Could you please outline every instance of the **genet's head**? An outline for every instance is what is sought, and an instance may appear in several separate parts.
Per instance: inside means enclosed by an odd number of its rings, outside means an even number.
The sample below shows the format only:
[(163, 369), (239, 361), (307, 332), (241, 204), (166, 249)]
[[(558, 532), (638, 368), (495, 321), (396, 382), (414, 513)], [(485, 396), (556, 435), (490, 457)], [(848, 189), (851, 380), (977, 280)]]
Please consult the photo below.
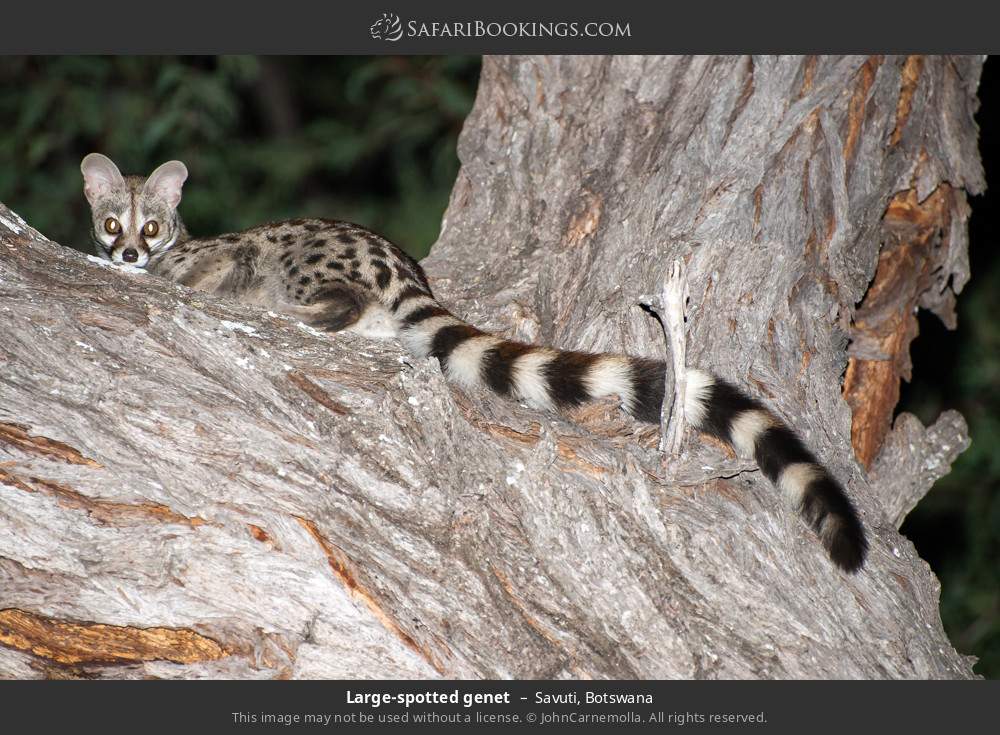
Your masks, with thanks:
[(116, 165), (107, 157), (98, 153), (90, 153), (81, 161), (81, 169), (84, 180), (84, 191), (91, 208), (93, 222), (92, 235), (98, 255), (118, 263), (128, 263), (142, 268), (156, 252), (171, 247), (184, 229), (176, 210), (181, 199), (182, 187), (188, 173), (184, 163), (174, 160), (162, 164), (147, 178), (136, 176), (123, 177)]

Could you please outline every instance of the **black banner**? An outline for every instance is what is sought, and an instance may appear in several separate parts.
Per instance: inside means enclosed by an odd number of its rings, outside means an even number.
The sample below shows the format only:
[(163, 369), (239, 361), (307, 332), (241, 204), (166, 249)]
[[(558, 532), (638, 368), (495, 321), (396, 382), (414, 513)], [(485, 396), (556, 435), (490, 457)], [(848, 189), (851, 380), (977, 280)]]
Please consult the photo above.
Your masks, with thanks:
[(192, 728), (197, 732), (314, 732), (335, 730), (385, 732), (502, 730), (580, 732), (597, 728), (637, 733), (670, 731), (802, 733), (844, 733), (853, 730), (899, 732), (966, 732), (993, 726), (1000, 682), (465, 682), (334, 681), (330, 682), (8, 682), (0, 684), (5, 730), (24, 733), (19, 725), (43, 731), (94, 729), (102, 733), (177, 732)]
[(998, 48), (997, 5), (960, 0), (942, 4), (915, 0), (905, 5), (851, 1), (822, 4), (781, 1), (702, 3), (651, 2), (644, 0), (535, 2), (512, 0), (501, 3), (471, 3), (458, 0), (388, 1), (364, 4), (305, 0), (226, 2), (218, 3), (177, 0), (165, 4), (140, 6), (125, 0), (94, 0), (53, 7), (53, 3), (6, 3), (0, 33), (4, 53), (66, 54), (75, 53), (154, 54), (165, 53), (362, 54), (534, 53), (710, 53), (917, 52), (976, 53)]

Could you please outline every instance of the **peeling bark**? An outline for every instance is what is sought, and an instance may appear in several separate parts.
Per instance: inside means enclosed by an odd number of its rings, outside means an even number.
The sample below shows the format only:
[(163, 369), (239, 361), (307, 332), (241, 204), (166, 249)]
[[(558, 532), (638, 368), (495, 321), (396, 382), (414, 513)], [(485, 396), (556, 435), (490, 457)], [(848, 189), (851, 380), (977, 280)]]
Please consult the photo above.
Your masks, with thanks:
[(894, 196), (884, 215), (885, 238), (876, 274), (855, 313), (852, 326), (852, 342), (843, 393), (853, 412), (852, 441), (859, 460), (868, 468), (879, 452), (888, 434), (893, 413), (900, 396), (900, 379), (910, 380), (912, 368), (908, 349), (918, 333), (917, 308), (930, 296), (938, 295), (938, 313), (949, 328), (955, 329), (954, 296), (948, 281), (954, 274), (947, 261), (954, 256), (948, 242), (953, 212), (969, 213), (963, 195), (956, 196), (948, 184), (942, 184), (922, 201), (918, 201), (916, 191), (909, 189)]
[(523, 57), (486, 59), (476, 104), (460, 140), (461, 167), (439, 242), (424, 264), (439, 298), (473, 323), (514, 337), (563, 347), (664, 356), (660, 327), (635, 305), (656, 290), (673, 259), (685, 258), (690, 286), (688, 363), (711, 369), (761, 397), (801, 433), (856, 500), (872, 541), (871, 559), (859, 575), (843, 575), (755, 467), (690, 432), (679, 457), (661, 457), (655, 430), (641, 430), (608, 401), (561, 417), (448, 387), (434, 363), (352, 335), (322, 336), (270, 313), (218, 300), (145, 275), (103, 267), (50, 242), (0, 204), (0, 674), (10, 677), (971, 677), (971, 661), (954, 651), (940, 625), (937, 581), (896, 527), (969, 440), (962, 419), (951, 411), (929, 430), (904, 414), (888, 429), (919, 306), (949, 319), (968, 274), (965, 195), (984, 188), (972, 116), (981, 60), (974, 58)]

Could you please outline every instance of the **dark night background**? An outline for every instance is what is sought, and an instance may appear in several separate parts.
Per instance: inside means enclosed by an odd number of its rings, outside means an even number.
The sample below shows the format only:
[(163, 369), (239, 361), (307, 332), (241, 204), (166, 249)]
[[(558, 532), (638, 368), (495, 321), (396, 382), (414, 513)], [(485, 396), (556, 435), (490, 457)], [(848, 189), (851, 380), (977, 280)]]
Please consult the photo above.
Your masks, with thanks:
[[(183, 159), (190, 171), (181, 211), (195, 235), (236, 230), (270, 220), (315, 215), (356, 221), (377, 230), (420, 258), (435, 240), (457, 171), (456, 139), (475, 96), (480, 62), (477, 57), (0, 57), (0, 199), (53, 240), (88, 251), (89, 214), (82, 194), (79, 161), (93, 149), (109, 154), (125, 173), (147, 173), (168, 158)], [(942, 581), (941, 614), (949, 636), (960, 652), (978, 656), (977, 673), (1000, 679), (1000, 451), (1000, 262), (994, 246), (1000, 225), (992, 193), (972, 199), (971, 246), (972, 279), (958, 299), (959, 329), (951, 333), (931, 314), (920, 312), (920, 335), (912, 346), (914, 381), (904, 387), (898, 411), (911, 411), (928, 425), (946, 408), (957, 408), (968, 420), (973, 444), (909, 516), (902, 528)], [(980, 144), (988, 183), (1000, 178), (1000, 59), (986, 62), (980, 89)]]

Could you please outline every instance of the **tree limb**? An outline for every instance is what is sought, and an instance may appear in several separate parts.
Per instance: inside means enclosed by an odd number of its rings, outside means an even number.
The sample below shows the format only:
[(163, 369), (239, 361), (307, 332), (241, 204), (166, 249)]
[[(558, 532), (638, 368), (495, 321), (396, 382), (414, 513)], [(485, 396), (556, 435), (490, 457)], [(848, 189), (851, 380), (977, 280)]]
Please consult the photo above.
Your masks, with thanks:
[[(320, 336), (285, 318), (199, 294), (150, 276), (103, 267), (48, 241), (0, 205), (0, 671), (5, 676), (204, 677), (972, 677), (970, 661), (953, 650), (940, 624), (937, 581), (895, 525), (930, 476), (918, 464), (897, 464), (900, 482), (874, 482), (853, 457), (850, 402), (885, 383), (857, 381), (845, 401), (839, 392), (856, 308), (877, 269), (892, 195), (911, 188), (919, 201), (947, 180), (952, 190), (943, 280), (966, 269), (964, 193), (983, 188), (971, 116), (981, 60), (865, 58), (524, 57), (487, 59), (477, 101), (460, 140), (461, 167), (440, 240), (425, 263), (438, 297), (474, 324), (557, 346), (663, 356), (659, 327), (635, 305), (658, 286), (674, 258), (686, 258), (690, 293), (688, 364), (710, 368), (761, 397), (800, 432), (855, 498), (871, 538), (870, 560), (857, 576), (838, 572), (814, 537), (754, 467), (689, 432), (682, 453), (662, 464), (655, 430), (642, 432), (611, 405), (598, 405), (569, 419), (449, 388), (434, 363), (349, 334)], [(949, 299), (921, 294), (921, 305), (943, 310)], [(965, 440), (964, 428), (952, 421), (951, 447)], [(881, 445), (904, 447), (892, 432)]]

